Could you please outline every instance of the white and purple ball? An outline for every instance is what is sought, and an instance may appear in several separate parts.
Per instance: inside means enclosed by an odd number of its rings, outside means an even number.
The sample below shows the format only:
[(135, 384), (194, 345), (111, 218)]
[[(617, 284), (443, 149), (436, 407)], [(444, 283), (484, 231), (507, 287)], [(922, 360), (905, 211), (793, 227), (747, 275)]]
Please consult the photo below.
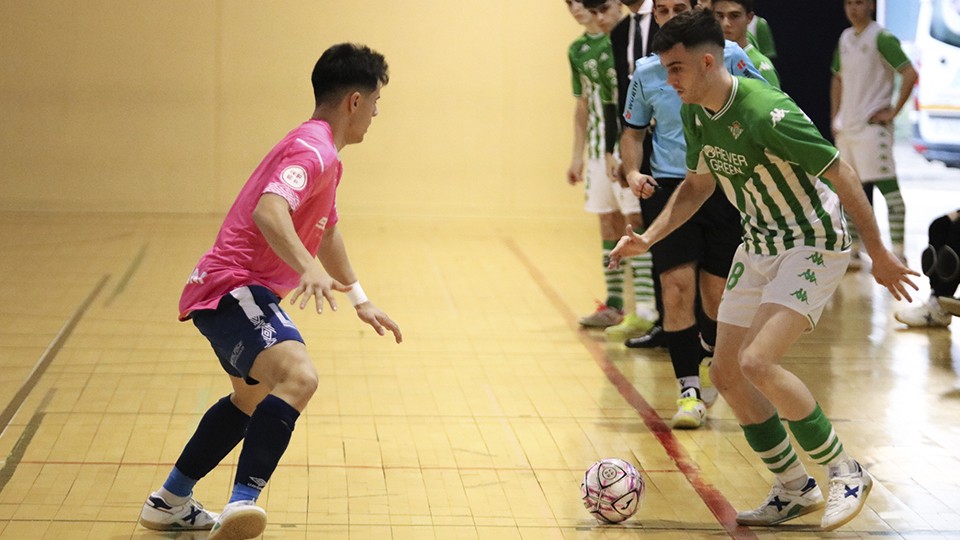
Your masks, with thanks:
[(631, 517), (638, 509), (645, 493), (645, 483), (640, 474), (632, 464), (617, 458), (607, 458), (594, 463), (585, 473), (581, 488), (581, 496), (585, 507), (600, 523), (619, 523)]

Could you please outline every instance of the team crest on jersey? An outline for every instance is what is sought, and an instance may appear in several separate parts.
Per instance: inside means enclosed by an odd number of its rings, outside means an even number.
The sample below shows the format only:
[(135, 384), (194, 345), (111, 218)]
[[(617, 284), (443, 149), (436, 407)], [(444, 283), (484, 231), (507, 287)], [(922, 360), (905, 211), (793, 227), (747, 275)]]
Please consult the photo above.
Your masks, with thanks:
[(739, 122), (735, 121), (734, 123), (728, 126), (731, 133), (735, 140), (739, 139), (739, 138), (743, 132), (743, 130)]
[(770, 112), (773, 127), (776, 127), (777, 124), (785, 118), (789, 110), (777, 108)]
[(292, 188), (298, 191), (303, 189), (306, 184), (307, 178), (307, 174), (305, 169), (298, 165), (291, 165), (282, 170), (280, 177), (283, 182)]

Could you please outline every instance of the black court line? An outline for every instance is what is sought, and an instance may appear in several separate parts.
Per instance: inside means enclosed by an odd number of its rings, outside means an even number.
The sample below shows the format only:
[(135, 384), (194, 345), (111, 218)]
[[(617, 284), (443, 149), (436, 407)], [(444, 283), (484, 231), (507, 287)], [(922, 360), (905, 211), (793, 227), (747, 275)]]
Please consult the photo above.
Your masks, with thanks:
[(104, 275), (85, 299), (77, 308), (57, 334), (36, 363), (33, 369), (12, 399), (0, 414), (0, 437), (5, 432), (10, 422), (62, 347), (85, 312), (102, 290), (109, 279), (109, 275)]
[(141, 247), (139, 251), (127, 269), (118, 281), (110, 295), (104, 302), (104, 306), (109, 306), (119, 295), (123, 293), (132, 277), (136, 272), (145, 258), (149, 244), (144, 243)]

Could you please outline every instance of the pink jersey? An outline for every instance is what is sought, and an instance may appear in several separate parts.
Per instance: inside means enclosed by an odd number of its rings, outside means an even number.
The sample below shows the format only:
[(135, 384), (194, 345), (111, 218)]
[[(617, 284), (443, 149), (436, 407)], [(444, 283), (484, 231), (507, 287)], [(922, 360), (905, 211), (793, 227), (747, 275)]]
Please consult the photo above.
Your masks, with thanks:
[(329, 125), (321, 120), (308, 120), (292, 131), (269, 152), (243, 187), (224, 220), (213, 247), (200, 260), (183, 291), (179, 306), (181, 320), (186, 320), (192, 311), (216, 308), (222, 296), (239, 287), (250, 285), (262, 285), (282, 298), (299, 284), (299, 275), (274, 253), (253, 219), (253, 212), (262, 194), (271, 193), (281, 196), (289, 203), (292, 219), (298, 235), (308, 251), (315, 254), (319, 247), (324, 229), (335, 224), (338, 219), (335, 203), (336, 190), (342, 173), (342, 167)]

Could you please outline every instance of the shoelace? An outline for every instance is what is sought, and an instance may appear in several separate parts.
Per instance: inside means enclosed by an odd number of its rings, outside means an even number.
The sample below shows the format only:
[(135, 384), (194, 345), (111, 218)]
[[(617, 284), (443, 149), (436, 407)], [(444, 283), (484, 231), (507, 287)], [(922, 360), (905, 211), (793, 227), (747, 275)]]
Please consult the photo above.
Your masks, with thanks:
[(830, 487), (828, 497), (828, 504), (842, 501), (847, 488), (846, 482), (839, 478), (834, 478), (830, 480)]

